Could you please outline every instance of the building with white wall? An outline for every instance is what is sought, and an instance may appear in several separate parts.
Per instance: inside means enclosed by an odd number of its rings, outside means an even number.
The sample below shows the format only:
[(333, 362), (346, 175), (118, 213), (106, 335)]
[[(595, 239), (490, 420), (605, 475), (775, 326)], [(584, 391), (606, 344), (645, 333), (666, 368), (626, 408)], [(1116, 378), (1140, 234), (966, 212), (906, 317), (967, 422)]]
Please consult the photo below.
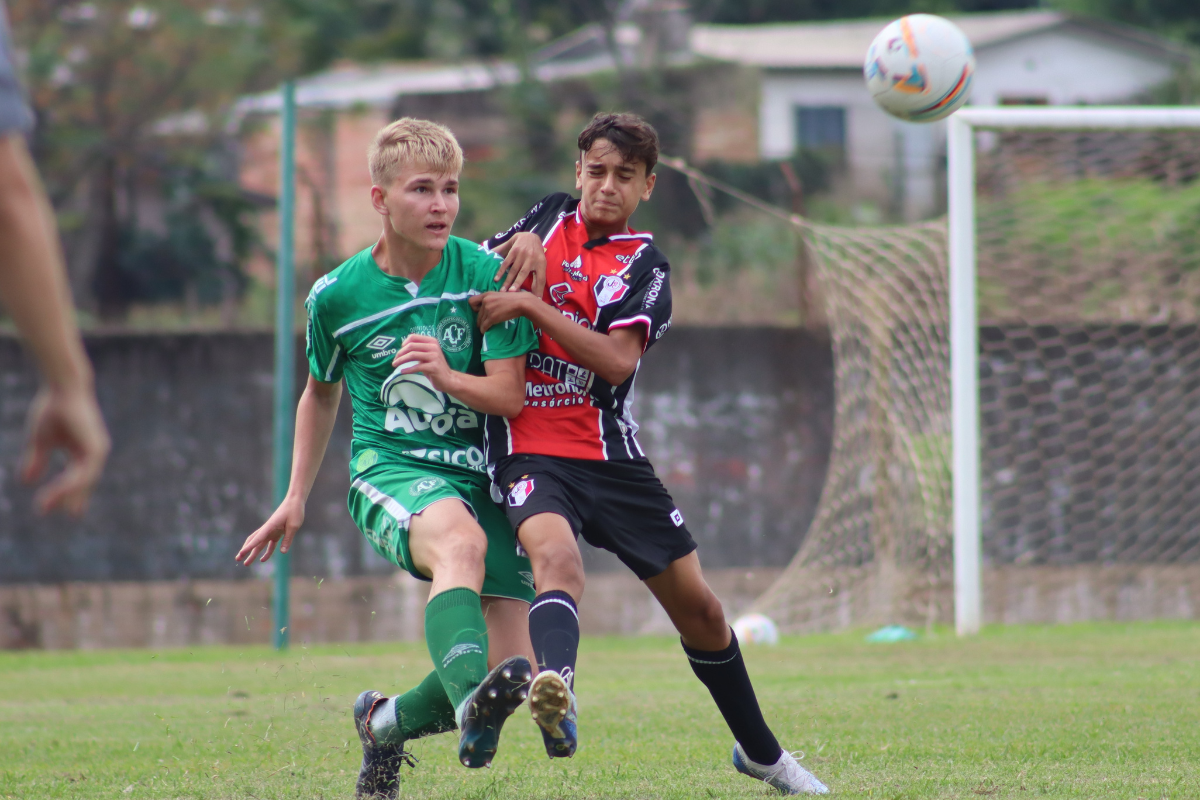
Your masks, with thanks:
[[(758, 116), (758, 156), (763, 159), (786, 158), (802, 147), (839, 151), (845, 167), (843, 190), (853, 196), (900, 208), (909, 220), (927, 217), (940, 209), (946, 123), (910, 124), (893, 119), (878, 108), (867, 93), (861, 70), (868, 45), (888, 21), (875, 20), (740, 26), (696, 25), (691, 30), (691, 49), (697, 55), (759, 69), (761, 77)], [(1107, 104), (1127, 102), (1177, 78), (1187, 59), (1185, 52), (1171, 42), (1136, 29), (1045, 10), (952, 16), (975, 46), (977, 66), (971, 101), (974, 105), (1021, 104)]]

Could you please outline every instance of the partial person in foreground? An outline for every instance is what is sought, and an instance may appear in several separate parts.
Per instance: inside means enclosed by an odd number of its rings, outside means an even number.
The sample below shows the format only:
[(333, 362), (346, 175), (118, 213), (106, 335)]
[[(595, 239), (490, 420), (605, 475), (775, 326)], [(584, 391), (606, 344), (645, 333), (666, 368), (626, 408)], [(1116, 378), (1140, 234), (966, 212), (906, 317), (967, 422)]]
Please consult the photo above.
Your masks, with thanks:
[(68, 459), (64, 471), (38, 491), (35, 502), (42, 514), (58, 508), (77, 516), (83, 514), (108, 454), (111, 443), (96, 400), (92, 370), (77, 328), (53, 211), (35, 170), (24, 137), (32, 127), (32, 116), (25, 103), (12, 66), (6, 16), (0, 2), (0, 243), (0, 300), (33, 354), (41, 379), (41, 387), (29, 411), (28, 440), (22, 471), (23, 480), (33, 482), (44, 474), (53, 451), (64, 450)]
[(628, 222), (640, 202), (651, 198), (659, 139), (650, 124), (633, 114), (598, 114), (578, 137), (577, 187), (580, 197), (554, 193), (537, 204), (511, 229), (490, 239), (485, 245), (518, 260), (544, 249), (546, 264), (545, 293), (491, 293), (472, 298), (482, 331), (524, 316), (538, 329), (539, 345), (528, 357), (525, 406), (517, 417), (488, 419), (489, 462), (521, 546), (531, 558), (538, 593), (529, 612), (530, 633), (540, 671), (530, 687), (531, 708), (550, 757), (570, 757), (578, 746), (577, 713), (573, 690), (579, 635), (577, 606), (586, 582), (577, 537), (616, 554), (646, 584), (674, 622), (693, 671), (710, 692), (734, 736), (733, 762), (736, 769), (789, 794), (824, 794), (829, 790), (781, 747), (763, 718), (734, 633), (725, 620), (721, 603), (704, 581), (692, 536), (636, 439), (637, 425), (630, 412), (636, 374), (644, 351), (661, 339), (671, 326), (669, 264), (648, 233), (633, 232)]
[(396, 797), (401, 763), (412, 763), (404, 742), (457, 727), (460, 731), (459, 760), (469, 768), (488, 766), (496, 754), (501, 725), (526, 698), (531, 674), (527, 616), (534, 584), (528, 559), (518, 555), (513, 532), (502, 510), (492, 501), (483, 448), (484, 415), (515, 416), (523, 406), (526, 353), (537, 346), (530, 322), (515, 318), (481, 333), (467, 298), (492, 289), (500, 258), (449, 234), (459, 208), (458, 183), (463, 154), (451, 131), (432, 122), (403, 118), (378, 132), (369, 152), (372, 203), (384, 222), (379, 240), (315, 282), (307, 301), (309, 379), (298, 406), (291, 482), (285, 499), (266, 523), (248, 538), (236, 557), (240, 562), (266, 561), (282, 536), (281, 552), (287, 552), (304, 519), (306, 503), (334, 425), (344, 381), (354, 406), (349, 513), (377, 553), (421, 580), (433, 581), (425, 614), (425, 638), (435, 669), (419, 686), (393, 699), (371, 689), (360, 694), (353, 713), (364, 754), (356, 789), (358, 797)]

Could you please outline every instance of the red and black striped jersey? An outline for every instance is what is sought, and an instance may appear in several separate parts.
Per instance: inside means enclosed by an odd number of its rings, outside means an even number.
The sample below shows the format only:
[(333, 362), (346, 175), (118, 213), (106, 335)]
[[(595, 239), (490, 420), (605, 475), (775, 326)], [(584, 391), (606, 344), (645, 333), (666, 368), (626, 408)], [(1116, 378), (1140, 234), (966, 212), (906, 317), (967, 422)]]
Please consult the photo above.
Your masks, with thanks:
[[(560, 192), (544, 198), (508, 231), (495, 235), (484, 244), (488, 249), (499, 245), (520, 231), (538, 233), (546, 250), (547, 276), (544, 300), (574, 322), (603, 334), (621, 327), (640, 326), (645, 328), (644, 351), (662, 337), (671, 326), (671, 301), (668, 260), (653, 244), (652, 234), (635, 232), (590, 240), (579, 211), (579, 200)], [(486, 438), (489, 464), (508, 454), (528, 453), (592, 460), (626, 460), (646, 457), (636, 439), (638, 426), (630, 413), (638, 367), (620, 386), (613, 386), (574, 361), (552, 338), (538, 329), (538, 349), (527, 354), (525, 407), (516, 418), (489, 417)]]

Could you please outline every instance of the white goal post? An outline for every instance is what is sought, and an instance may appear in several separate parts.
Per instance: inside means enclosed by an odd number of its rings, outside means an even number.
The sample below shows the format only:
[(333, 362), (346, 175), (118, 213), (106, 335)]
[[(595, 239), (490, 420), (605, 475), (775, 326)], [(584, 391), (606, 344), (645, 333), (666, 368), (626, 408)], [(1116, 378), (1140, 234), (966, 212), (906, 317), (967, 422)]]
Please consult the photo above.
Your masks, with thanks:
[(954, 608), (957, 635), (978, 633), (982, 622), (979, 353), (976, 284), (975, 129), (1038, 129), (1091, 130), (1200, 128), (1200, 108), (1176, 107), (1053, 107), (967, 108), (949, 117), (948, 142), (949, 301), (952, 422)]

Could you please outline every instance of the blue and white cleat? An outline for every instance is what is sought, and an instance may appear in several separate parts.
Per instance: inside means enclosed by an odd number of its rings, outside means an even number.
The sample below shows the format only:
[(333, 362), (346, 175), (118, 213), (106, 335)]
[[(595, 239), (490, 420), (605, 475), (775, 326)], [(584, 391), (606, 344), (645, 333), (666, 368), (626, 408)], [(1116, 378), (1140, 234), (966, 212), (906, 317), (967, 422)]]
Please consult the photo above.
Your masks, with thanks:
[(527, 699), (532, 672), (529, 661), (521, 656), (512, 656), (490, 671), (483, 681), (464, 702), (459, 712), (460, 739), (458, 752), (460, 763), (471, 769), (490, 766), (498, 748), (500, 732), (505, 720)]
[(403, 744), (386, 744), (377, 742), (370, 728), (370, 718), (375, 709), (389, 700), (379, 692), (371, 689), (361, 693), (354, 706), (354, 723), (364, 750), (355, 792), (355, 798), (393, 800), (399, 796), (399, 768), (404, 764), (415, 768), (415, 757), (403, 750)]
[(760, 765), (750, 760), (743, 751), (740, 744), (735, 743), (732, 760), (737, 771), (767, 783), (784, 794), (793, 795), (807, 794), (814, 795), (829, 794), (829, 789), (812, 774), (798, 764), (792, 754), (784, 751), (777, 762), (772, 765)]
[(544, 670), (535, 677), (530, 688), (530, 705), (533, 719), (541, 729), (548, 757), (570, 758), (575, 754), (578, 742), (577, 725), (577, 707), (574, 694), (564, 678), (555, 670)]

